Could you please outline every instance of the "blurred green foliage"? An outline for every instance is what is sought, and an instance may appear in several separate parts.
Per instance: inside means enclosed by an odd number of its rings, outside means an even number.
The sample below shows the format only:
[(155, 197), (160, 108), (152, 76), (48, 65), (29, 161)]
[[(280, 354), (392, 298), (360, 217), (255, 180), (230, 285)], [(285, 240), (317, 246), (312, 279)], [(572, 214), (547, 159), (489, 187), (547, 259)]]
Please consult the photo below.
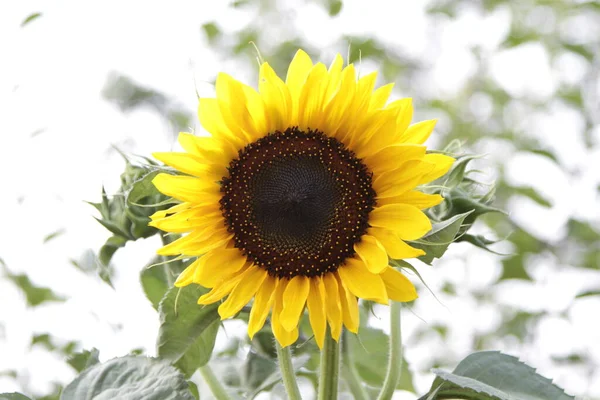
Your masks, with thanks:
[[(460, 19), (469, 9), (484, 18), (499, 10), (506, 11), (510, 17), (509, 31), (492, 53), (474, 45), (468, 49), (476, 64), (473, 72), (449, 100), (435, 91), (420, 91), (418, 84), (431, 76), (431, 64), (376, 36), (341, 31), (333, 49), (322, 49), (308, 42), (300, 29), (291, 31), (284, 16), (294, 11), (283, 3), (272, 0), (237, 0), (229, 3), (230, 8), (254, 15), (249, 23), (232, 32), (219, 20), (203, 22), (197, 30), (212, 50), (226, 59), (235, 59), (256, 67), (254, 44), (282, 77), (297, 48), (303, 48), (316, 59), (333, 50), (349, 56), (349, 62), (369, 61), (379, 66), (383, 81), (396, 83), (396, 93), (412, 94), (418, 115), (438, 115), (445, 122), (439, 133), (439, 149), (459, 140), (469, 153), (480, 153), (481, 149), (496, 148), (503, 152), (494, 166), (489, 159), (472, 160), (466, 155), (459, 162), (467, 176), (479, 176), (469, 164), (486, 165), (496, 172), (494, 190), (473, 180), (468, 186), (454, 187), (454, 192), (445, 193), (454, 207), (464, 207), (464, 191), (479, 193), (482, 212), (444, 218), (445, 209), (436, 209), (440, 226), (438, 245), (456, 237), (480, 247), (495, 249), (496, 240), (505, 238), (511, 253), (502, 258), (498, 281), (515, 280), (535, 282), (530, 263), (532, 256), (549, 254), (563, 268), (584, 269), (600, 273), (600, 230), (595, 220), (572, 215), (560, 240), (549, 241), (536, 235), (535, 230), (499, 213), (486, 212), (493, 196), (495, 208), (506, 210), (513, 201), (526, 198), (543, 208), (552, 209), (556, 204), (535, 184), (515, 184), (507, 175), (504, 158), (516, 153), (530, 154), (549, 160), (572, 179), (582, 172), (568, 168), (560, 154), (541, 138), (525, 132), (516, 125), (511, 113), (516, 108), (526, 113), (549, 112), (557, 105), (575, 111), (583, 122), (583, 141), (588, 150), (598, 150), (599, 142), (593, 131), (600, 120), (599, 96), (589, 89), (599, 86), (600, 38), (588, 40), (583, 32), (567, 35), (564, 26), (583, 16), (600, 20), (600, 5), (597, 1), (529, 0), (514, 2), (495, 0), (468, 1), (434, 0), (427, 3), (428, 24)], [(148, 216), (164, 203), (159, 193), (146, 198), (136, 198), (136, 184), (141, 194), (147, 191), (154, 169), (128, 163), (120, 192), (110, 196), (103, 191), (101, 202), (93, 204), (101, 214), (100, 222), (113, 233), (99, 253), (89, 252), (73, 263), (82, 270), (96, 273), (109, 284), (113, 270), (110, 261), (115, 251), (130, 241), (157, 233), (146, 225)], [(584, 67), (583, 79), (558, 82), (551, 99), (542, 101), (533, 96), (514, 97), (490, 75), (490, 59), (496, 53), (510, 49), (517, 49), (528, 44), (540, 44), (547, 53), (552, 67), (565, 55), (576, 58)], [(251, 349), (243, 342), (232, 340), (229, 348), (215, 355), (230, 385), (241, 390), (270, 390), (279, 383), (271, 337), (264, 329), (255, 336)], [(135, 79), (116, 72), (107, 78), (103, 97), (124, 112), (145, 108), (153, 110), (171, 124), (173, 133), (194, 126), (195, 116), (176, 101), (157, 90), (137, 83)], [(472, 348), (483, 348), (493, 339), (514, 338), (522, 344), (534, 341), (535, 326), (545, 314), (497, 304), (502, 320), (498, 331), (478, 333)], [(149, 268), (140, 265), (141, 285), (155, 309), (184, 264), (180, 259), (164, 267), (157, 257)], [(365, 332), (355, 339), (365, 345), (352, 347), (358, 352), (358, 372), (367, 383), (375, 384), (383, 360), (372, 356), (372, 348), (384, 345), (385, 333), (371, 328), (364, 328)], [(77, 353), (75, 344), (58, 342), (48, 335), (41, 334), (32, 338), (32, 346), (41, 346), (64, 357), (78, 372), (98, 362), (96, 349)], [(48, 301), (64, 301), (51, 289), (35, 285), (24, 274), (12, 274), (4, 267), (4, 276), (19, 287), (32, 307)], [(296, 361), (305, 377), (314, 382), (315, 362), (307, 357), (312, 341), (295, 346)], [(595, 368), (585, 356), (575, 353), (555, 360), (562, 365), (584, 365), (583, 373), (591, 377)], [(331, 19), (339, 18), (345, 7), (344, 0), (319, 0), (315, 1)], [(478, 113), (478, 105), (471, 102), (477, 96), (490, 102), (490, 114), (483, 120)], [(463, 234), (466, 226), (474, 223), (474, 217), (480, 217), (476, 224), (490, 231), (492, 235)], [(456, 354), (439, 354), (432, 365), (456, 365)], [(448, 340), (448, 326), (426, 326), (443, 340)], [(574, 302), (600, 294), (599, 287), (580, 292)], [(495, 302), (488, 294), (472, 293), (483, 305)], [(34, 12), (21, 22), (24, 28), (43, 14)], [(537, 12), (547, 16), (545, 23), (530, 23)], [(414, 389), (409, 372), (402, 388)], [(456, 295), (456, 288), (448, 283), (442, 291)], [(282, 40), (268, 33), (275, 30), (286, 32)], [(58, 230), (45, 237), (49, 241), (63, 233)], [(304, 329), (302, 333), (307, 341), (311, 332)], [(0, 375), (12, 375), (15, 371), (0, 371)], [(243, 310), (239, 318), (248, 318)], [(43, 398), (58, 398), (53, 394)], [(417, 339), (424, 334), (416, 332)]]

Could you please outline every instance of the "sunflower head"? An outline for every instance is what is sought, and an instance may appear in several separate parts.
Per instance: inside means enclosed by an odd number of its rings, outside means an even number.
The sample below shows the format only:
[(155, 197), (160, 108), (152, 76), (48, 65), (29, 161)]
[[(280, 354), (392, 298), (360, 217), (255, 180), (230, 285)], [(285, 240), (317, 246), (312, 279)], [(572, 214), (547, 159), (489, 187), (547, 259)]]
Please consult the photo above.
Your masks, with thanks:
[(431, 229), (431, 223), (422, 210), (440, 203), (441, 196), (422, 193), (415, 188), (445, 174), (455, 160), (442, 154), (428, 154), (423, 143), (432, 132), (436, 121), (426, 121), (410, 125), (413, 111), (410, 98), (389, 102), (392, 84), (375, 89), (375, 73), (357, 79), (353, 65), (344, 66), (339, 54), (329, 68), (320, 63), (314, 64), (306, 53), (300, 50), (291, 62), (285, 82), (278, 77), (268, 63), (261, 64), (258, 91), (221, 72), (216, 80), (216, 98), (201, 98), (199, 102), (199, 121), (211, 136), (197, 136), (183, 132), (178, 138), (184, 153), (156, 153), (155, 157), (182, 173), (175, 175), (161, 173), (152, 181), (161, 192), (180, 201), (177, 205), (153, 215), (151, 225), (165, 231), (186, 234), (158, 251), (161, 255), (181, 255), (195, 259), (176, 280), (176, 286), (199, 284), (212, 290), (198, 299), (199, 304), (209, 304), (225, 299), (218, 308), (222, 319), (232, 317), (254, 298), (247, 330), (251, 337), (262, 328), (269, 313), (274, 334), (283, 347), (294, 343), (298, 336), (298, 322), (306, 306), (317, 344), (322, 347), (328, 324), (334, 340), (338, 340), (343, 326), (356, 333), (359, 325), (358, 297), (387, 305), (389, 300), (405, 302), (417, 298), (414, 286), (403, 274), (388, 265), (388, 260), (417, 257), (425, 253), (405, 243), (421, 237)]

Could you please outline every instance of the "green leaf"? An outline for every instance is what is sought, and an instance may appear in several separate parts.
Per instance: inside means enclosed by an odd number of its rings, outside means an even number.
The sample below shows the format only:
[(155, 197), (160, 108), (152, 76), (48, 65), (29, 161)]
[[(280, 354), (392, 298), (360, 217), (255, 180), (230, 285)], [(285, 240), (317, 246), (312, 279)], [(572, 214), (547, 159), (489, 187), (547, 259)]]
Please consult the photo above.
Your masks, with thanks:
[(490, 249), (489, 246), (497, 243), (502, 240), (495, 240), (489, 239), (482, 235), (464, 234), (457, 239), (457, 242), (467, 242), (472, 244), (478, 247), (488, 251), (495, 254), (504, 256), (508, 254), (502, 254)]
[(494, 332), (496, 337), (504, 337), (511, 335), (519, 339), (522, 344), (531, 336), (532, 327), (536, 325), (543, 316), (542, 312), (533, 313), (522, 311), (513, 311), (508, 314), (504, 322), (498, 330)]
[(32, 283), (28, 276), (24, 274), (11, 274), (5, 266), (2, 263), (4, 271), (4, 276), (14, 283), (25, 295), (27, 304), (32, 307), (37, 306), (45, 302), (62, 302), (66, 300), (65, 298), (57, 295), (49, 288), (38, 286)]
[(208, 363), (211, 357), (215, 342), (220, 326), (220, 319), (219, 319), (208, 326), (196, 340), (187, 350), (181, 358), (175, 364), (188, 378), (191, 377), (198, 368)]
[(490, 206), (489, 204), (493, 199), (493, 189), (484, 197), (478, 198), (469, 193), (468, 193), (461, 189), (455, 189), (447, 196), (447, 200), (451, 202), (453, 213), (460, 213), (471, 212), (472, 214), (465, 220), (465, 224), (468, 226), (472, 224), (475, 220), (478, 217), (485, 214), (495, 212), (507, 215), (504, 211), (498, 208)]
[[(353, 353), (352, 358), (354, 361), (356, 370), (364, 382), (372, 386), (381, 387), (386, 375), (387, 370), (388, 350), (389, 337), (382, 330), (373, 328), (366, 326), (361, 326), (358, 335), (347, 334), (350, 350)], [(397, 389), (405, 390), (413, 392), (415, 391), (412, 380), (412, 375), (405, 360), (402, 364), (402, 374)]]
[[(81, 256), (78, 260), (70, 259), (71, 264), (81, 271), (87, 273), (97, 273), (100, 278), (106, 283), (110, 286), (113, 287), (111, 279), (114, 271), (112, 265), (107, 265), (100, 261), (99, 257), (95, 254), (92, 250), (88, 249)], [(106, 241), (108, 243), (113, 237)], [(107, 257), (106, 255), (103, 257)]]
[(261, 355), (252, 350), (248, 354), (244, 364), (242, 374), (244, 386), (252, 391), (257, 389), (263, 382), (277, 370), (277, 365), (274, 360)]
[(159, 305), (159, 311), (161, 323), (157, 342), (158, 356), (174, 363), (183, 370), (186, 374), (190, 375), (198, 368), (206, 364), (209, 360), (213, 350), (216, 337), (220, 323), (220, 318), (217, 311), (218, 303), (203, 306), (197, 304), (198, 298), (209, 290), (197, 285), (190, 285), (183, 288), (174, 287), (169, 290)]
[(108, 238), (104, 245), (102, 246), (98, 255), (98, 259), (104, 267), (108, 267), (113, 256), (116, 251), (120, 248), (125, 246), (128, 240), (128, 239), (122, 236), (113, 236)]
[(516, 47), (525, 43), (533, 41), (539, 41), (540, 37), (539, 33), (533, 30), (526, 31), (521, 29), (517, 29), (514, 25), (509, 35), (504, 41), (501, 46), (505, 48), (509, 48)]
[[(158, 309), (160, 302), (169, 288), (169, 280), (167, 276), (170, 272), (166, 270), (164, 265), (157, 265), (151, 267), (145, 266), (140, 273), (140, 281), (145, 294), (152, 304), (155, 309)], [(160, 262), (160, 257), (154, 258), (154, 263)]]
[(135, 182), (127, 195), (127, 204), (130, 206), (135, 206), (139, 204), (144, 204), (144, 199), (151, 198), (156, 196), (160, 196), (160, 194), (152, 182), (152, 181), (161, 171), (154, 171), (146, 174)]
[(62, 235), (66, 232), (65, 229), (59, 229), (47, 235), (43, 238), (43, 243), (47, 243), (52, 240)]
[(207, 40), (211, 43), (215, 41), (221, 34), (221, 31), (217, 25), (213, 22), (209, 22), (202, 25), (202, 28), (206, 36)]
[[(253, 399), (261, 392), (270, 390), (277, 384), (282, 380), (281, 372), (277, 369), (268, 377), (257, 387), (255, 391), (251, 393), (248, 397), (249, 399)], [(308, 354), (303, 354), (300, 356), (292, 358), (293, 371), (298, 371), (309, 361), (310, 357)]]
[(127, 238), (132, 239), (128, 232), (124, 231), (119, 225), (112, 221), (95, 218), (96, 220), (108, 230), (112, 233), (117, 236), (121, 236)]
[(4, 370), (0, 371), (0, 377), (8, 377), (14, 379), (12, 380), (16, 380), (18, 376), (18, 374), (16, 370), (10, 369), (12, 370)]
[(199, 391), (197, 386), (194, 382), (190, 381), (188, 381), (188, 383), (189, 389), (192, 394), (196, 400), (200, 400), (200, 396)]
[(108, 400), (117, 398), (131, 400), (163, 400), (167, 399), (180, 400), (195, 400), (183, 375), (165, 362), (151, 358), (139, 356), (129, 356), (114, 359), (102, 364), (98, 364), (86, 370), (65, 388), (60, 398), (62, 400)]
[(414, 247), (422, 249), (426, 252), (426, 254), (418, 258), (429, 265), (436, 258), (440, 258), (446, 251), (448, 247), (455, 239), (464, 221), (473, 211), (470, 211), (465, 213), (456, 215), (449, 219), (433, 225), (432, 230), (425, 236), (417, 241), (409, 243)]
[(464, 155), (457, 158), (453, 165), (448, 173), (441, 178), (444, 182), (444, 186), (451, 188), (457, 187), (463, 180), (465, 175), (468, 164), (473, 160), (482, 157), (478, 155)]
[(586, 46), (566, 43), (565, 44), (564, 42), (560, 44), (567, 50), (573, 52), (582, 56), (589, 62), (593, 61), (594, 57), (594, 52), (587, 48)]
[(50, 334), (46, 333), (42, 334), (38, 334), (32, 336), (30, 344), (30, 348), (32, 348), (37, 345), (39, 345), (45, 348), (50, 351), (51, 351), (55, 350), (57, 346), (53, 343)]
[(330, 0), (328, 3), (328, 12), (330, 17), (334, 17), (337, 16), (340, 12), (343, 6), (343, 2), (339, 0)]
[(595, 289), (597, 290), (591, 290), (582, 292), (578, 294), (577, 294), (576, 298), (588, 297), (595, 296), (600, 296), (600, 289)]
[(540, 155), (556, 163), (556, 164), (560, 164), (557, 156), (551, 151), (543, 149), (537, 148), (533, 148), (529, 149), (524, 149), (533, 154)]
[(520, 194), (529, 198), (534, 201), (538, 204), (544, 207), (548, 208), (552, 207), (552, 203), (536, 191), (533, 187), (527, 186), (523, 186), (517, 187), (512, 188), (512, 191), (517, 194)]
[(38, 12), (31, 14), (22, 21), (21, 26), (22, 27), (23, 27), (28, 24), (42, 16), (42, 13)]
[(1, 393), (0, 396), (0, 400), (33, 400), (28, 397), (24, 395), (19, 393), (14, 392), (12, 393)]
[(80, 373), (90, 367), (95, 365), (99, 363), (99, 351), (95, 347), (90, 350), (85, 350), (81, 352), (72, 354), (67, 360), (67, 363), (72, 367), (79, 373)]
[(554, 385), (551, 380), (547, 379), (536, 373), (534, 369), (521, 362), (517, 358), (494, 351), (486, 351), (471, 354), (461, 362), (452, 373), (437, 369), (432, 370), (437, 376), (432, 385), (430, 392), (437, 392), (433, 399), (457, 398), (479, 400), (514, 400), (518, 399), (529, 400), (574, 400), (574, 397), (565, 394), (563, 390)]
[(168, 199), (157, 190), (152, 181), (160, 171), (147, 172), (147, 170), (137, 171), (138, 174), (144, 173), (142, 177), (137, 179), (132, 185), (126, 197), (126, 214), (132, 223), (131, 230), (131, 234), (132, 238), (148, 237), (158, 232), (156, 228), (148, 226), (150, 220), (149, 216), (159, 209), (156, 207), (146, 207), (156, 205)]
[(528, 273), (525, 268), (525, 260), (522, 253), (511, 257), (506, 258), (502, 260), (503, 270), (502, 274), (499, 280), (516, 279), (520, 279), (525, 280), (532, 281), (532, 279)]
[(570, 219), (567, 225), (568, 233), (568, 237), (576, 239), (577, 242), (584, 243), (593, 247), (596, 243), (600, 242), (600, 232), (598, 232), (596, 227), (587, 222), (574, 219)]
[(14, 393), (0, 393), (0, 400), (33, 400), (28, 397), (20, 393), (12, 392)]

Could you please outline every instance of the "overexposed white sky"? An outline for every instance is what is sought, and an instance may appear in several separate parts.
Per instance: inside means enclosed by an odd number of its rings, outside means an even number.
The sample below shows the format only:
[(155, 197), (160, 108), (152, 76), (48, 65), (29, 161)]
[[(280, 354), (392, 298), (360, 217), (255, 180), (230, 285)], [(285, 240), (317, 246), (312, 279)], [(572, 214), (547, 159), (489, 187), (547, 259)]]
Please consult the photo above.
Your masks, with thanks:
[[(31, 333), (49, 332), (61, 341), (80, 340), (84, 348), (98, 347), (102, 361), (141, 347), (153, 355), (159, 319), (139, 286), (138, 274), (159, 245), (157, 238), (133, 243), (117, 253), (115, 290), (73, 268), (68, 259), (77, 259), (87, 248), (98, 249), (109, 234), (92, 217), (95, 211), (84, 201), (98, 201), (102, 184), (112, 194), (118, 187), (124, 161), (110, 146), (114, 145), (128, 153), (144, 155), (173, 148), (175, 133), (159, 116), (145, 109), (124, 114), (100, 96), (108, 74), (116, 71), (177, 100), (192, 113), (196, 108), (195, 82), (200, 93), (211, 93), (209, 84), (222, 69), (253, 85), (257, 80), (249, 65), (217, 55), (206, 44), (199, 26), (215, 19), (227, 33), (250, 24), (256, 10), (232, 10), (227, 2), (177, 1), (80, 2), (73, 0), (34, 0), (0, 4), (0, 175), (3, 186), (0, 209), (4, 210), (0, 233), (0, 256), (12, 273), (27, 273), (35, 284), (50, 287), (69, 299), (64, 303), (48, 304), (32, 309), (27, 307), (21, 293), (8, 281), (0, 280), (0, 370), (16, 369), (39, 392), (49, 391), (53, 381), (68, 382), (74, 377), (72, 369), (42, 349), (29, 347)], [(600, 210), (596, 188), (600, 180), (600, 151), (585, 149), (581, 141), (583, 126), (580, 114), (558, 103), (547, 113), (523, 113), (517, 99), (529, 95), (550, 102), (559, 82), (577, 78), (578, 60), (564, 57), (554, 66), (542, 46), (529, 45), (496, 52), (511, 24), (511, 13), (502, 6), (486, 17), (466, 6), (456, 21), (439, 17), (433, 27), (420, 2), (375, 1), (370, 3), (346, 0), (340, 16), (332, 20), (316, 3), (297, 1), (286, 3), (290, 32), (300, 31), (307, 41), (331, 57), (336, 53), (340, 34), (373, 35), (414, 58), (423, 58), (431, 80), (422, 88), (449, 101), (475, 71), (476, 62), (468, 48), (476, 44), (490, 55), (490, 75), (516, 99), (511, 115), (525, 133), (545, 139), (569, 169), (582, 172), (574, 179), (545, 158), (516, 152), (505, 163), (510, 183), (532, 185), (554, 202), (549, 210), (523, 198), (514, 199), (509, 210), (513, 219), (542, 239), (554, 242), (565, 236), (565, 224), (572, 215), (598, 223)], [(580, 370), (550, 364), (550, 356), (568, 354), (574, 345), (600, 365), (600, 329), (589, 315), (597, 314), (600, 300), (591, 298), (571, 304), (573, 292), (600, 284), (599, 274), (565, 268), (551, 257), (531, 261), (531, 272), (540, 279), (536, 282), (502, 282), (492, 292), (507, 307), (547, 312), (535, 329), (540, 332), (535, 343), (497, 342), (496, 348), (519, 355), (572, 393), (600, 396), (600, 370), (591, 381)], [(443, 307), (424, 289), (413, 313), (405, 312), (404, 333), (407, 359), (417, 371), (428, 365), (439, 351), (465, 356), (472, 350), (473, 333), (494, 329), (501, 320), (498, 308), (479, 305), (468, 292), (485, 288), (500, 274), (500, 258), (464, 245), (452, 247), (446, 262), (435, 267), (421, 266), (420, 271), (441, 300)], [(417, 332), (437, 323), (450, 325), (447, 344), (433, 331), (417, 341)], [(464, 288), (464, 296), (445, 296), (440, 291), (446, 281)], [(0, 392), (20, 390), (20, 383), (0, 376)], [(432, 374), (415, 374), (417, 391), (427, 391)], [(42, 12), (43, 16), (22, 28), (20, 23), (33, 12)], [(65, 233), (44, 245), (43, 237), (61, 228)], [(387, 330), (386, 312), (380, 312), (381, 318), (372, 323)], [(229, 326), (229, 335), (245, 335), (240, 325)], [(489, 160), (494, 161), (497, 142), (489, 141)], [(274, 40), (282, 40), (289, 32), (273, 33)], [(399, 399), (414, 399), (414, 395), (398, 394)], [(374, 69), (378, 66), (365, 62), (363, 69)], [(473, 100), (485, 105), (484, 95)]]

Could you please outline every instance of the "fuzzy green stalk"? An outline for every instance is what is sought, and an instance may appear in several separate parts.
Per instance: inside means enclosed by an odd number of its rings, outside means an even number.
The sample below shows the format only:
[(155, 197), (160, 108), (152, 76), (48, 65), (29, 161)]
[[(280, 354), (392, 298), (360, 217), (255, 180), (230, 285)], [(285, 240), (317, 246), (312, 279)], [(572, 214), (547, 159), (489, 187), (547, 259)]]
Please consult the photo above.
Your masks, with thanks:
[(344, 329), (342, 336), (342, 374), (349, 387), (351, 393), (355, 400), (367, 400), (369, 397), (367, 392), (360, 379), (355, 367), (351, 349), (348, 342), (348, 331)]
[(332, 338), (329, 328), (327, 328), (323, 348), (321, 349), (320, 366), (318, 396), (318, 400), (336, 400), (338, 391), (339, 366), (340, 360), (340, 349), (339, 343)]
[(222, 384), (216, 377), (211, 369), (208, 364), (198, 368), (203, 378), (208, 385), (212, 393), (217, 400), (231, 400), (231, 398)]
[[(167, 287), (170, 288), (174, 286), (175, 280), (173, 275), (167, 262), (168, 258), (164, 256), (160, 256), (161, 262), (166, 263), (161, 266), (163, 270), (167, 284)], [(173, 241), (169, 237), (163, 234), (160, 235), (163, 246), (165, 246), (171, 243)]]
[(390, 308), (390, 329), (389, 356), (387, 374), (382, 388), (377, 400), (390, 400), (400, 380), (402, 369), (402, 363), (403, 359), (402, 354), (401, 327), (401, 304), (392, 300)]
[(292, 364), (292, 358), (289, 346), (284, 348), (275, 340), (276, 347), (282, 379), (287, 393), (288, 399), (293, 400), (301, 400), (301, 395), (297, 383), (294, 368)]

